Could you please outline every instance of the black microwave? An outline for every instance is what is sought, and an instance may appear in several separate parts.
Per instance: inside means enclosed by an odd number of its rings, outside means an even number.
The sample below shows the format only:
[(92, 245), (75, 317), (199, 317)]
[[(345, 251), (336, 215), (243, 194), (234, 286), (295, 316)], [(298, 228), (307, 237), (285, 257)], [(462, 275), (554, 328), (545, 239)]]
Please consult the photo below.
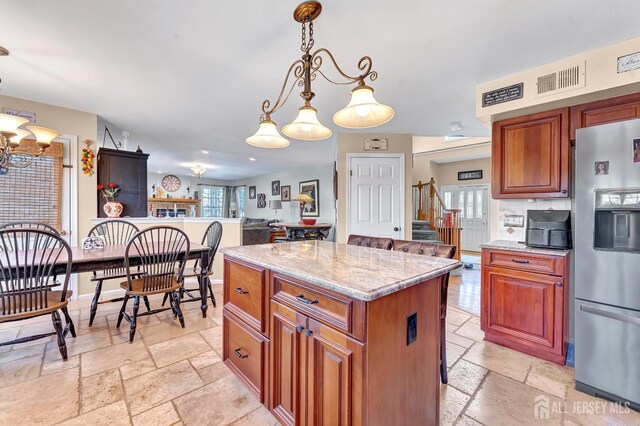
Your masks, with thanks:
[(527, 210), (527, 224), (525, 240), (525, 244), (530, 247), (557, 249), (572, 249), (571, 212), (568, 210)]

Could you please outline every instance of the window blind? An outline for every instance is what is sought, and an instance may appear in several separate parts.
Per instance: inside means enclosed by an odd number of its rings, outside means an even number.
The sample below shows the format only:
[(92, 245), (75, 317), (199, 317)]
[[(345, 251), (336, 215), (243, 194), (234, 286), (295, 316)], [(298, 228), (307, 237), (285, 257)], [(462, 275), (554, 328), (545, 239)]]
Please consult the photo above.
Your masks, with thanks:
[[(11, 168), (3, 170), (4, 174), (0, 174), (0, 224), (24, 221), (45, 223), (60, 231), (62, 227), (62, 195), (63, 147), (61, 143), (53, 142), (43, 155), (35, 159), (28, 168)], [(39, 150), (34, 140), (23, 140), (16, 155), (25, 154), (36, 154)]]

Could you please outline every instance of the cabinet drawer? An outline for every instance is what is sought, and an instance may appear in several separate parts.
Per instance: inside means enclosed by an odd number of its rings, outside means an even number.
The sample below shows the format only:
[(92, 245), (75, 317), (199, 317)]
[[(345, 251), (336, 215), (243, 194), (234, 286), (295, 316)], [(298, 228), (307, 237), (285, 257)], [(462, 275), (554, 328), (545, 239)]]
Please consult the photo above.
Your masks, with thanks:
[(501, 267), (505, 268), (516, 269), (523, 271), (555, 275), (562, 276), (564, 269), (564, 258), (546, 255), (537, 254), (513, 251), (506, 251), (483, 249), (483, 266)]
[(262, 403), (266, 400), (266, 361), (268, 354), (268, 340), (263, 336), (244, 324), (236, 317), (225, 311), (223, 315), (223, 361)]
[(278, 274), (273, 274), (271, 279), (272, 299), (292, 307), (297, 311), (305, 314), (336, 329), (350, 334), (361, 340), (364, 339), (364, 303), (330, 291), (309, 286), (293, 278)]
[(224, 268), (224, 307), (228, 310), (259, 331), (266, 334), (268, 329), (267, 319), (268, 313), (268, 304), (266, 278), (266, 269), (243, 263), (235, 260), (225, 259)]

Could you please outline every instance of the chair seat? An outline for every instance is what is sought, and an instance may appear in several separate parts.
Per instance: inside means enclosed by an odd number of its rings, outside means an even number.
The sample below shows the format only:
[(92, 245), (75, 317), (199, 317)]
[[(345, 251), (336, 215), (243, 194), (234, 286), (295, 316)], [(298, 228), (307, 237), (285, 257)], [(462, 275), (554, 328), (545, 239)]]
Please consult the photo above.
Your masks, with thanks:
[[(66, 296), (66, 300), (61, 301), (62, 291), (51, 291), (47, 292), (47, 307), (43, 307), (39, 309), (30, 311), (2, 315), (0, 310), (0, 323), (30, 318), (40, 316), (57, 310), (67, 306), (69, 300), (72, 296), (73, 292), (67, 289)], [(21, 302), (18, 299), (17, 302)]]
[(155, 290), (143, 290), (145, 281), (142, 279), (138, 279), (132, 280), (131, 290), (129, 290), (129, 282), (127, 281), (121, 282), (120, 287), (126, 291), (126, 294), (134, 296), (140, 296), (165, 293), (176, 290), (182, 285), (177, 280), (174, 276), (171, 286)]

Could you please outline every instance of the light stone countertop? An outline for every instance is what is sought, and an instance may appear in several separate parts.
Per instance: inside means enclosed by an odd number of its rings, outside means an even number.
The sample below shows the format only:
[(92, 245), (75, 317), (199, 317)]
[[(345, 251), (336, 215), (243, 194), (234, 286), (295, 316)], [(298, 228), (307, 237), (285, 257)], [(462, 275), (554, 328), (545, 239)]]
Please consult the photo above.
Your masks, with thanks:
[(358, 300), (371, 301), (396, 292), (402, 289), (442, 275), (462, 265), (460, 261), (421, 255), (417, 255), (379, 249), (321, 241), (308, 241), (224, 248), (220, 250), (225, 256), (261, 266)]
[(559, 256), (566, 256), (571, 250), (563, 249), (553, 249), (529, 247), (520, 242), (507, 240), (495, 240), (487, 243), (480, 244), (481, 249), (482, 248), (501, 250), (516, 251), (537, 254)]

